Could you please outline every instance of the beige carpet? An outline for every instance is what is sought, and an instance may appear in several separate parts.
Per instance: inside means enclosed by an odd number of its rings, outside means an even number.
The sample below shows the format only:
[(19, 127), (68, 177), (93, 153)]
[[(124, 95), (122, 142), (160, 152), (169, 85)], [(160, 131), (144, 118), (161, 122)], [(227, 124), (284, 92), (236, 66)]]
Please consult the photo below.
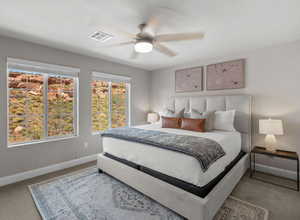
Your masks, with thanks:
[[(236, 198), (264, 207), (269, 210), (269, 220), (300, 220), (300, 215), (299, 207), (300, 201), (300, 193), (295, 191), (249, 178), (249, 173), (247, 173), (237, 185), (232, 194)], [(35, 206), (30, 192), (28, 189), (28, 185), (46, 181), (53, 178), (89, 167), (95, 165), (96, 161), (91, 163), (85, 164), (52, 173), (17, 183), (5, 186), (0, 188), (0, 220), (41, 220), (39, 213)], [(296, 183), (284, 179), (268, 175), (267, 177), (265, 174), (264, 179), (273, 179), (274, 182), (289, 184), (294, 187)]]

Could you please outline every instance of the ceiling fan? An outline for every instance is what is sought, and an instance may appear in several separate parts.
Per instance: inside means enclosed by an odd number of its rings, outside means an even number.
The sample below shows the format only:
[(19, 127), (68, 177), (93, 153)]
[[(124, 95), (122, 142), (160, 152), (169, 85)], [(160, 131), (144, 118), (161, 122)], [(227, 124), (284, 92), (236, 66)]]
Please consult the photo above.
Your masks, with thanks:
[(131, 39), (131, 41), (125, 42), (120, 43), (112, 45), (108, 45), (108, 47), (113, 47), (126, 45), (130, 45), (130, 44), (134, 45), (134, 49), (132, 53), (131, 58), (133, 59), (137, 58), (140, 53), (149, 53), (154, 49), (159, 52), (167, 56), (172, 57), (176, 56), (177, 53), (160, 43), (167, 42), (176, 41), (199, 40), (203, 38), (204, 34), (200, 32), (190, 33), (165, 34), (160, 34), (156, 35), (155, 30), (158, 24), (158, 20), (152, 17), (148, 22), (139, 25), (140, 32), (136, 34), (133, 34), (125, 32), (118, 32)]

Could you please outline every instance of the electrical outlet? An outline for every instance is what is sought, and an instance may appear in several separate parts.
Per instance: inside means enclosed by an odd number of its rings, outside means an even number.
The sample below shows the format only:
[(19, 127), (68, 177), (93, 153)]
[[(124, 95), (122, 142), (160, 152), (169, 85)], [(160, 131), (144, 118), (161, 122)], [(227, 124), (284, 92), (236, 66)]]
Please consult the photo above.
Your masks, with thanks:
[(84, 148), (88, 148), (88, 142), (84, 142)]

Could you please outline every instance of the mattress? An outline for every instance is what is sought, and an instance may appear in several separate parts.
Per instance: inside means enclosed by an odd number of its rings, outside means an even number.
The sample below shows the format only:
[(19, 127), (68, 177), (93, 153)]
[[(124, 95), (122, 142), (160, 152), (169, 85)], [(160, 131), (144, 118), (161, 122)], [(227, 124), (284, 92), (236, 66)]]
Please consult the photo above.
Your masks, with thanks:
[(198, 136), (211, 139), (219, 143), (222, 147), (226, 154), (211, 165), (207, 171), (203, 172), (198, 161), (194, 157), (177, 152), (163, 149), (139, 143), (107, 137), (103, 137), (103, 150), (104, 152), (125, 160), (135, 163), (161, 173), (200, 187), (203, 187), (224, 171), (227, 165), (237, 157), (241, 150), (241, 134), (238, 132), (214, 131), (201, 133), (187, 130), (162, 128), (160, 124), (153, 124), (151, 125), (147, 125), (137, 126), (137, 128), (156, 130), (177, 134)]

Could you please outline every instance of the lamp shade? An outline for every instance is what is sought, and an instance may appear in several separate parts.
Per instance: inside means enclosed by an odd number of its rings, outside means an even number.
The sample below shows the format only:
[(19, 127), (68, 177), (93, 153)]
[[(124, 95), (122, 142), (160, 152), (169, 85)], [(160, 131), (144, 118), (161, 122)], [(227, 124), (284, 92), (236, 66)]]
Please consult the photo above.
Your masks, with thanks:
[(158, 114), (156, 113), (148, 113), (147, 118), (147, 122), (154, 123), (158, 121)]
[(264, 119), (263, 120), (259, 120), (259, 132), (260, 134), (275, 135), (283, 135), (283, 129), (282, 120)]

